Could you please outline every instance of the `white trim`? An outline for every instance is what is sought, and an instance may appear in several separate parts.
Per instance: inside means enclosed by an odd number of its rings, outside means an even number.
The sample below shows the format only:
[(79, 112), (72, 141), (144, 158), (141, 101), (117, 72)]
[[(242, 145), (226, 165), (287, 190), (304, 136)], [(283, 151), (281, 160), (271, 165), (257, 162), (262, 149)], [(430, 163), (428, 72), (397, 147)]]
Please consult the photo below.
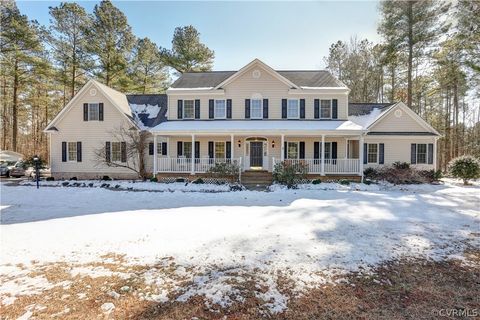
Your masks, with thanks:
[[(194, 120), (195, 118), (195, 99), (183, 99), (182, 102), (182, 119), (178, 119), (181, 120)], [(187, 101), (192, 101), (192, 109), (193, 107), (192, 117), (190, 118), (191, 117), (186, 118), (185, 115), (185, 102)]]
[[(263, 119), (263, 99), (261, 98), (251, 98), (250, 101), (250, 119), (255, 119), (255, 120), (259, 119)], [(252, 101), (255, 100), (259, 100), (260, 102), (260, 108), (261, 116), (259, 117), (253, 117), (252, 114), (253, 114), (252, 109)]]
[[(86, 103), (88, 104), (87, 111), (87, 117), (88, 121), (100, 121), (100, 102), (94, 102), (90, 103)], [(97, 107), (97, 119), (90, 119), (91, 112), (90, 111), (90, 106), (96, 105)]]
[[(367, 165), (370, 164), (379, 164), (379, 143), (368, 143), (367, 141)], [(374, 162), (370, 162), (369, 160), (369, 156), (370, 152), (369, 151), (369, 146), (371, 145), (375, 145), (377, 146), (376, 157), (376, 161)]]
[[(226, 119), (227, 117), (227, 99), (214, 99), (214, 119)], [(216, 105), (217, 101), (223, 101), (224, 103), (224, 117), (217, 117), (216, 110)]]
[[(287, 101), (287, 118), (285, 119), (300, 119), (300, 99), (294, 98), (288, 98)], [(289, 117), (289, 101), (295, 101), (293, 100), (297, 101), (297, 117)]]
[[(65, 162), (77, 162), (77, 157), (78, 151), (77, 149), (78, 145), (76, 141), (75, 142), (67, 141), (67, 149), (66, 147), (67, 161)], [(75, 150), (74, 155), (75, 153), (75, 159), (70, 159), (70, 151), (69, 147), (71, 143), (72, 144), (75, 146)]]
[(155, 133), (153, 137), (154, 139), (154, 152), (153, 156), (154, 156), (153, 164), (153, 168), (154, 176), (157, 172), (158, 154), (157, 147), (158, 142), (157, 141), (157, 136)]
[[(326, 119), (332, 119), (333, 113), (333, 103), (332, 99), (319, 99), (319, 119), (325, 120)], [(330, 117), (322, 117), (322, 101), (329, 101), (330, 103)], [(338, 109), (338, 106), (337, 107)]]

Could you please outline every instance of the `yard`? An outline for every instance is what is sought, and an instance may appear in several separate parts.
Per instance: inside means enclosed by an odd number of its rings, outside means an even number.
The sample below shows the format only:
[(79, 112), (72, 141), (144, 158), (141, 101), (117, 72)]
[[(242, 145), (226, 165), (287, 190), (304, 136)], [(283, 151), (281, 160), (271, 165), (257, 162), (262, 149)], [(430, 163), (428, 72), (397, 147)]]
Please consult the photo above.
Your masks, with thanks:
[(271, 192), (240, 191), (236, 192), (194, 192), (183, 192), (181, 188), (170, 190), (141, 191), (118, 188), (44, 186), (38, 190), (31, 186), (1, 186), (1, 220), (0, 301), (4, 318), (49, 318), (53, 315), (65, 319), (104, 317), (108, 318), (211, 319), (256, 319), (260, 317), (287, 319), (310, 318), (395, 318), (413, 315), (420, 317), (452, 316), (452, 312), (480, 313), (480, 268), (480, 189), (478, 185), (464, 187), (450, 180), (440, 185), (419, 185), (407, 187), (321, 184), (315, 187), (323, 190), (286, 190), (278, 188)]

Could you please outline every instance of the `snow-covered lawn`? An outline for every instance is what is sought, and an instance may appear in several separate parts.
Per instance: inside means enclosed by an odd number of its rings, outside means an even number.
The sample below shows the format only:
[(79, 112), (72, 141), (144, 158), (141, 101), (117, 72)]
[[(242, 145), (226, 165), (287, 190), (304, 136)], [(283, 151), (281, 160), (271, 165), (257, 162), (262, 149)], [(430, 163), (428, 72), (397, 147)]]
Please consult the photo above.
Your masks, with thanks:
[[(106, 272), (116, 272), (116, 276), (128, 278), (129, 272), (110, 271), (100, 267), (84, 267), (89, 263), (110, 261), (105, 255), (120, 254), (125, 265), (165, 265), (167, 259), (175, 262), (174, 276), (167, 277), (154, 268), (142, 275), (155, 289), (148, 298), (160, 302), (167, 301), (173, 292), (178, 302), (196, 295), (205, 295), (214, 305), (227, 306), (234, 301), (242, 301), (241, 292), (231, 283), (245, 281), (241, 276), (255, 272), (266, 289), (257, 292), (272, 313), (286, 309), (288, 297), (277, 289), (278, 274), (287, 274), (295, 283), (295, 292), (333, 280), (334, 276), (350, 271), (363, 270), (387, 260), (407, 257), (435, 259), (462, 259), (465, 247), (480, 247), (480, 187), (476, 186), (464, 187), (449, 181), (441, 186), (423, 185), (400, 188), (358, 185), (329, 188), (334, 190), (287, 190), (279, 188), (272, 192), (256, 192), (252, 191), (209, 193), (113, 191), (99, 188), (63, 188), (45, 187), (38, 190), (31, 186), (1, 187), (1, 242), (0, 275), (2, 282), (0, 293), (4, 304), (11, 303), (16, 295), (31, 294), (54, 285), (40, 275), (32, 276), (29, 272), (49, 262), (64, 262), (70, 265), (72, 275), (102, 276)], [(313, 189), (328, 189), (329, 184), (320, 184)], [(186, 279), (190, 280), (187, 287), (179, 283)]]

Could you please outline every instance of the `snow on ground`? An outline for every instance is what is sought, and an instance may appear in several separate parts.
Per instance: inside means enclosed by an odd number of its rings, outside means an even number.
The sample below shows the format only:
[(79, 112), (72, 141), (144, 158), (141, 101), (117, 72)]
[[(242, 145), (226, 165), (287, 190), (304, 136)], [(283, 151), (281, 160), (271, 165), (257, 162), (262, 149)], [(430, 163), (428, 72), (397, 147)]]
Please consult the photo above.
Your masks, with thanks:
[[(400, 257), (424, 257), (432, 259), (460, 258), (467, 245), (480, 246), (478, 235), (480, 228), (480, 189), (478, 185), (465, 187), (449, 181), (441, 185), (422, 185), (403, 187), (352, 184), (348, 186), (324, 183), (295, 190), (274, 187), (275, 192), (256, 192), (252, 191), (209, 193), (113, 191), (101, 188), (42, 188), (38, 190), (31, 186), (1, 186), (1, 239), (0, 278), (8, 280), (0, 293), (3, 299), (11, 299), (10, 295), (34, 293), (40, 288), (50, 286), (41, 278), (31, 278), (15, 266), (22, 262), (26, 268), (33, 268), (32, 263), (63, 262), (80, 265), (105, 259), (100, 257), (109, 253), (124, 254), (130, 264), (156, 265), (171, 256), (177, 266), (175, 277), (191, 277), (192, 284), (183, 289), (173, 280), (153, 271), (144, 277), (159, 287), (157, 292), (148, 298), (158, 302), (166, 301), (168, 290), (176, 290), (179, 302), (197, 294), (203, 294), (214, 303), (223, 305), (242, 300), (241, 293), (231, 281), (244, 282), (249, 272), (254, 272), (268, 289), (257, 293), (270, 302), (269, 311), (276, 312), (284, 310), (287, 298), (276, 289), (277, 272), (286, 271), (296, 282), (298, 290), (330, 280), (329, 276), (363, 268)], [(72, 269), (72, 274), (90, 274), (109, 272), (101, 268), (88, 270), (76, 267)]]

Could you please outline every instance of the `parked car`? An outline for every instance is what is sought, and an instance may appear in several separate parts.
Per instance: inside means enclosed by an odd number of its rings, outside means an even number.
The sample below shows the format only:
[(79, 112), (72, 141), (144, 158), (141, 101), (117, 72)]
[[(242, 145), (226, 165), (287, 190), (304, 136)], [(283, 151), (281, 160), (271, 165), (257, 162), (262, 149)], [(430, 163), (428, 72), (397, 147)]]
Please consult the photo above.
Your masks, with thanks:
[(25, 175), (25, 163), (21, 161), (18, 161), (13, 168), (10, 169), (9, 174), (12, 177), (21, 177)]
[(10, 177), (9, 176), (11, 166), (9, 166), (7, 162), (0, 164), (0, 176)]
[[(25, 172), (25, 176), (35, 179), (36, 175), (36, 172), (34, 167), (28, 167)], [(43, 177), (50, 177), (51, 175), (51, 173), (50, 168), (40, 168), (39, 171), (41, 179)]]

